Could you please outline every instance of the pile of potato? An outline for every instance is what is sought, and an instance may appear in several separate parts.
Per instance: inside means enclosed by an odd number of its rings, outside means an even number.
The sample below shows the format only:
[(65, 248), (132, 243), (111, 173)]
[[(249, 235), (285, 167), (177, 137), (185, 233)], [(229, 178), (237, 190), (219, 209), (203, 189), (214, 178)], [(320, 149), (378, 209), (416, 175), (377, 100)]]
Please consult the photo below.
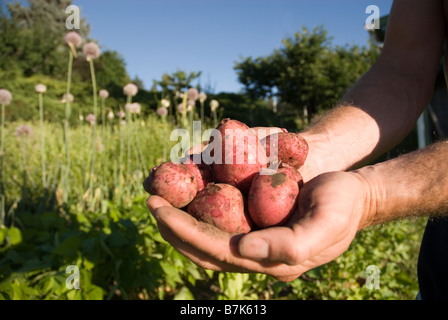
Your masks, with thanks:
[[(298, 170), (305, 162), (308, 152), (308, 145), (300, 134), (284, 131), (276, 133), (277, 144), (273, 144), (274, 149), (271, 153), (271, 140), (274, 135), (268, 135), (259, 140), (256, 130), (250, 130), (248, 126), (238, 120), (224, 119), (216, 129), (221, 136), (222, 152), (222, 161), (209, 164), (203, 162), (197, 163), (193, 162), (194, 155), (186, 156), (180, 163), (166, 162), (153, 168), (143, 184), (145, 189), (149, 194), (161, 196), (173, 206), (184, 210), (199, 220), (213, 225), (222, 230), (232, 233), (246, 233), (252, 230), (285, 224), (297, 208), (299, 191), (302, 185), (302, 178)], [(229, 128), (243, 135), (239, 136), (225, 134)], [(275, 168), (267, 174), (266, 168), (273, 164)], [(213, 136), (209, 142), (210, 147), (213, 142)], [(205, 148), (202, 152), (211, 152)]]

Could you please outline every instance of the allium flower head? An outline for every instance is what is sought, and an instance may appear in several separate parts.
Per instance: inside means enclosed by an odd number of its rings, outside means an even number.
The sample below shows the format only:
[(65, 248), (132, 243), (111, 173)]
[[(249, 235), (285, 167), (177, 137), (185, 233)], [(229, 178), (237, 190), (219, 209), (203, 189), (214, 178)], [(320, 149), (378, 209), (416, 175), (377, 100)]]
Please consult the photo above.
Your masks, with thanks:
[(169, 108), (170, 106), (170, 101), (167, 99), (162, 99), (161, 102), (161, 106), (165, 108)]
[(128, 103), (125, 105), (125, 109), (130, 113), (135, 114), (140, 114), (141, 112), (141, 105), (138, 103)]
[(184, 95), (184, 93), (177, 91), (175, 93), (175, 98), (178, 99), (182, 99)]
[(124, 94), (127, 96), (131, 96), (132, 97), (136, 96), (138, 92), (138, 88), (135, 84), (131, 83), (125, 85), (123, 89)]
[(179, 113), (183, 113), (184, 111), (184, 105), (185, 104), (181, 103), (177, 106), (177, 110)]
[(132, 103), (132, 113), (136, 114), (140, 114), (141, 112), (141, 105), (138, 103)]
[(87, 60), (93, 59), (97, 59), (100, 55), (100, 50), (99, 46), (96, 43), (92, 42), (88, 42), (90, 43), (86, 43), (83, 47), (83, 52)]
[(29, 136), (33, 134), (33, 132), (32, 128), (26, 125), (22, 125), (18, 127), (17, 127), (15, 131), (15, 135), (18, 137), (25, 137)]
[(212, 100), (210, 103), (210, 107), (212, 111), (215, 111), (219, 106), (219, 102), (216, 100)]
[(143, 179), (144, 175), (142, 171), (141, 170), (137, 170), (133, 172), (133, 175), (134, 181), (141, 181)]
[(95, 125), (96, 121), (96, 119), (95, 115), (91, 114), (89, 114), (88, 116), (87, 114), (86, 121), (90, 123), (90, 125)]
[(126, 116), (125, 111), (124, 113), (121, 109), (117, 114), (117, 117), (121, 119), (122, 119)]
[(41, 93), (41, 94), (46, 92), (47, 91), (47, 87), (43, 84), (38, 84), (35, 86), (35, 90), (37, 93)]
[(9, 105), (12, 100), (12, 96), (11, 92), (5, 89), (0, 89), (0, 105)]
[(97, 151), (101, 153), (104, 151), (104, 146), (100, 138), (97, 138), (96, 141), (95, 146)]
[(194, 106), (196, 103), (196, 101), (192, 99), (190, 99), (187, 101), (187, 105), (190, 106)]
[(189, 88), (187, 93), (189, 101), (190, 100), (194, 100), (194, 101), (198, 100), (199, 96), (199, 93), (197, 89), (195, 88)]
[(79, 120), (82, 121), (84, 120), (84, 117), (81, 113), (79, 116)]
[(62, 100), (61, 101), (62, 103), (66, 103), (67, 101), (71, 103), (72, 102), (74, 101), (74, 97), (70, 92), (67, 97), (67, 94), (63, 94)]
[(207, 96), (204, 92), (200, 92), (202, 93), (199, 93), (199, 100), (201, 104), (205, 102), (207, 100)]
[(108, 91), (103, 89), (104, 90), (100, 90), (99, 92), (99, 96), (104, 99), (108, 98), (109, 97), (109, 93)]
[(162, 117), (163, 117), (167, 116), (168, 112), (168, 111), (165, 107), (161, 107), (157, 109), (157, 114)]
[(113, 118), (115, 117), (113, 111), (110, 111), (107, 116), (109, 120), (115, 119)]
[(67, 44), (71, 44), (70, 43), (75, 47), (80, 47), (82, 43), (82, 39), (80, 35), (76, 32), (72, 31), (73, 32), (69, 32), (66, 34), (64, 39)]

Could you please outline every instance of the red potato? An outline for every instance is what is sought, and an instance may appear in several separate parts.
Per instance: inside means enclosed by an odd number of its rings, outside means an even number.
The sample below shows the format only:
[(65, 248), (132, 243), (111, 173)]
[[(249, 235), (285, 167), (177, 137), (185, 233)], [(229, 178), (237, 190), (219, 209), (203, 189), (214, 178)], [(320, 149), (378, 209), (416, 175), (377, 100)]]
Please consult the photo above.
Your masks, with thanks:
[(252, 223), (245, 209), (245, 201), (240, 191), (236, 188), (227, 184), (217, 184), (211, 183), (206, 186), (188, 206), (188, 213), (200, 221), (210, 224), (224, 231), (231, 233), (246, 233), (250, 231)]
[(194, 155), (191, 155), (180, 161), (195, 175), (198, 187), (197, 192), (202, 191), (208, 183), (214, 182), (213, 172), (210, 166), (204, 163), (201, 158), (200, 163), (194, 163), (195, 159)]
[(182, 208), (188, 205), (196, 196), (198, 187), (197, 180), (194, 173), (189, 170), (188, 167), (183, 164), (176, 164), (172, 162), (166, 162), (153, 168), (152, 169), (148, 178), (146, 178), (143, 184), (146, 191), (152, 195), (157, 195), (162, 197), (166, 200), (173, 206), (177, 208)]
[[(221, 163), (213, 162), (212, 167), (216, 181), (220, 183), (230, 184), (236, 187), (246, 196), (248, 192), (253, 178), (259, 173), (262, 168), (265, 168), (267, 163), (265, 151), (254, 131), (250, 130), (248, 126), (238, 120), (224, 119), (217, 128), (221, 136), (222, 150), (222, 159)], [(212, 144), (214, 139), (210, 138), (210, 144)]]
[(282, 128), (260, 127), (254, 127), (252, 128), (251, 128), (260, 140), (264, 139), (265, 137), (276, 133), (283, 132), (288, 132), (287, 129)]
[(275, 226), (284, 225), (297, 208), (297, 202), (300, 186), (302, 182), (302, 178), (299, 172), (291, 167), (283, 167), (278, 169), (276, 174), (270, 175), (257, 175), (253, 181), (251, 187), (248, 197), (248, 208), (249, 214), (253, 222), (259, 227), (264, 228)]
[(283, 172), (289, 176), (292, 179), (298, 183), (299, 187), (299, 190), (303, 185), (303, 178), (299, 171), (295, 168), (285, 163), (282, 163), (280, 166), (281, 172)]
[(273, 139), (274, 135), (267, 136), (267, 137), (261, 140), (261, 144), (263, 145), (266, 150), (266, 155), (271, 163), (278, 159), (278, 162), (284, 163), (293, 167), (297, 169), (301, 168), (304, 164), (308, 155), (309, 147), (306, 141), (300, 134), (296, 133), (281, 132), (275, 134), (278, 140), (276, 145), (274, 142), (272, 147), (273, 147), (275, 151), (271, 152), (271, 139)]

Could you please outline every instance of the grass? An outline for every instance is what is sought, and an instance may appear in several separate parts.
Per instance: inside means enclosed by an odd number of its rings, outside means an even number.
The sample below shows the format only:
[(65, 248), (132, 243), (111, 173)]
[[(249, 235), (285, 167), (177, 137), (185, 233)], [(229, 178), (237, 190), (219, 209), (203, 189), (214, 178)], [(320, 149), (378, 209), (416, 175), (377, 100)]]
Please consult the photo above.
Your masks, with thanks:
[[(93, 142), (94, 150), (98, 157), (94, 163), (93, 185), (89, 185), (89, 175), (93, 126), (83, 123), (69, 130), (71, 168), (68, 179), (68, 189), (64, 190), (63, 175), (66, 163), (64, 141), (63, 125), (45, 123), (44, 128), (46, 140), (45, 157), (47, 161), (47, 175), (45, 179), (49, 183), (48, 190), (43, 190), (40, 160), (36, 153), (39, 149), (40, 144), (41, 128), (31, 122), (25, 123), (33, 128), (33, 135), (25, 139), (20, 139), (14, 136), (14, 129), (22, 123), (9, 123), (6, 130), (5, 175), (6, 195), (9, 200), (9, 210), (15, 202), (20, 202), (25, 189), (32, 189), (31, 197), (37, 197), (47, 192), (59, 195), (67, 194), (68, 203), (82, 203), (87, 193), (101, 192), (101, 199), (115, 201), (121, 203), (131, 196), (142, 192), (141, 184), (143, 177), (151, 167), (163, 160), (163, 148), (162, 143), (171, 144), (165, 139), (157, 140), (163, 130), (169, 130), (155, 117), (137, 118), (131, 123), (122, 126), (116, 120), (112, 126), (108, 125), (104, 138), (98, 135)], [(29, 155), (25, 169), (22, 162), (23, 142)], [(137, 131), (139, 135), (140, 144), (137, 144)], [(125, 148), (129, 141), (129, 149)], [(120, 184), (121, 190), (116, 189)]]

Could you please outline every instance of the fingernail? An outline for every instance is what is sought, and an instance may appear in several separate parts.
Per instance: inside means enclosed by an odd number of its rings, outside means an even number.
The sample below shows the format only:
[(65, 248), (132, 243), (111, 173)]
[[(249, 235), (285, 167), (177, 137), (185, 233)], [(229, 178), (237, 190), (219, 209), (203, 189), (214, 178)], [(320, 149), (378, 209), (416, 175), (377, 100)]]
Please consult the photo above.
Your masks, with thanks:
[(260, 238), (246, 239), (243, 238), (241, 243), (240, 244), (240, 254), (244, 257), (245, 257), (253, 259), (264, 259), (268, 258), (269, 251), (269, 247), (268, 243), (264, 240)]

